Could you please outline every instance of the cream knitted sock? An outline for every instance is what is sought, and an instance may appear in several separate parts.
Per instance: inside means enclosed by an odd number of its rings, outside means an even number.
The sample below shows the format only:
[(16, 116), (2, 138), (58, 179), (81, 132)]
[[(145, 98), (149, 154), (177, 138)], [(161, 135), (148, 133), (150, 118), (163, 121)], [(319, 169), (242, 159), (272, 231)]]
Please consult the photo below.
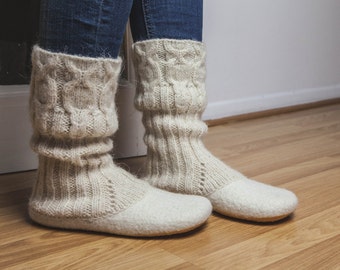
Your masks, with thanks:
[(151, 184), (160, 188), (179, 193), (200, 195), (208, 198), (212, 203), (215, 211), (225, 215), (249, 220), (262, 221), (274, 221), (289, 215), (295, 208), (297, 204), (296, 196), (289, 191), (256, 182), (247, 178), (240, 173), (227, 166), (209, 152), (202, 143), (201, 137), (207, 130), (205, 123), (200, 119), (206, 104), (205, 81), (205, 50), (203, 44), (195, 41), (182, 40), (156, 39), (134, 43), (133, 47), (138, 78), (137, 93), (135, 101), (137, 109), (143, 112), (143, 121), (146, 131), (145, 140), (148, 150), (145, 177)]
[(115, 165), (109, 153), (112, 149), (111, 135), (117, 130), (118, 124), (114, 101), (121, 64), (121, 60), (80, 57), (57, 53), (51, 53), (35, 46), (32, 57), (33, 68), (31, 86), (30, 110), (34, 133), (31, 141), (32, 149), (39, 154), (39, 164), (38, 175), (29, 204), (30, 217), (37, 222), (47, 226), (95, 231), (134, 236), (151, 236), (172, 234), (188, 231), (205, 222), (211, 212), (211, 205), (209, 201), (198, 196), (189, 196), (174, 194), (157, 189), (142, 181)]

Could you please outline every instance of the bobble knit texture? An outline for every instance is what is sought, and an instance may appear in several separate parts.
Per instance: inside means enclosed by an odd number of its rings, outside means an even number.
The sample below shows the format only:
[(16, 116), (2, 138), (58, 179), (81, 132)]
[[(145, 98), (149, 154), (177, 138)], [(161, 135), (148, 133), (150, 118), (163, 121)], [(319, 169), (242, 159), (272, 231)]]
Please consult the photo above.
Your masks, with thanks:
[(201, 115), (206, 105), (205, 78), (205, 49), (203, 44), (195, 41), (185, 40), (157, 39), (139, 42), (134, 45), (135, 63), (138, 75), (137, 92), (135, 102), (137, 109), (143, 112), (143, 121), (146, 131), (144, 140), (147, 146), (147, 157), (145, 173), (145, 178), (154, 186), (174, 192), (199, 195), (206, 197), (211, 201), (215, 211), (228, 216), (257, 221), (274, 221), (282, 218), (293, 212), (297, 204), (297, 198), (292, 192), (253, 181), (228, 166), (211, 154), (202, 143), (201, 138), (207, 131), (207, 127), (201, 119)]

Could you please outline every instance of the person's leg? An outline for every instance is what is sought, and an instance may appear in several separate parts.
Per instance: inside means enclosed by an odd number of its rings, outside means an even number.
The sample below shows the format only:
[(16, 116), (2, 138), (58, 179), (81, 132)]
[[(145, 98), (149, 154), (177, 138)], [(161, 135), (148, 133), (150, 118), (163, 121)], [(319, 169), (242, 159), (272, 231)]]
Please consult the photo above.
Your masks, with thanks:
[[(34, 221), (47, 226), (72, 229), (78, 229), (134, 236), (148, 236), (173, 234), (188, 231), (202, 224), (211, 214), (211, 203), (203, 197), (176, 194), (156, 189), (115, 165), (110, 154), (113, 146), (111, 139), (118, 127), (118, 119), (114, 101), (120, 73), (121, 59), (104, 58), (102, 54), (112, 56), (115, 52), (108, 52), (111, 41), (107, 43), (99, 40), (105, 37), (99, 36), (97, 42), (91, 40), (97, 32), (82, 26), (78, 21), (74, 23), (72, 15), (79, 12), (74, 10), (65, 16), (43, 9), (49, 14), (45, 14), (45, 20), (58, 22), (72, 32), (70, 36), (59, 29), (60, 39), (50, 28), (43, 36), (43, 49), (35, 45), (32, 56), (32, 72), (30, 106), (31, 118), (34, 132), (31, 142), (32, 149), (39, 155), (39, 167), (29, 204), (29, 214)], [(74, 1), (84, 8), (86, 23), (94, 14), (85, 12), (85, 4), (91, 1)], [(113, 2), (123, 2), (127, 0), (110, 0), (110, 8)], [(108, 31), (107, 36), (111, 35), (110, 27), (103, 27)], [(99, 4), (97, 14), (103, 8)], [(121, 20), (119, 16), (110, 20)], [(64, 46), (70, 46), (65, 53)], [(68, 23), (75, 25), (69, 29)], [(78, 9), (72, 5), (67, 8)], [(64, 3), (71, 3), (71, 1), (60, 1)], [(87, 33), (91, 33), (88, 41)], [(45, 2), (42, 8), (46, 8)]]
[(150, 39), (182, 39), (202, 41), (203, 9), (203, 0), (152, 0), (134, 0), (130, 16), (131, 31), (135, 42)]
[(130, 12), (133, 0), (83, 0), (79, 1), (67, 0), (43, 0), (41, 3), (41, 15), (39, 45), (44, 49), (54, 52), (61, 52), (74, 55), (93, 57), (109, 57), (116, 58), (118, 55), (126, 25)]
[[(205, 47), (199, 40), (197, 28), (201, 28), (202, 0), (185, 1), (175, 0), (135, 0), (135, 7), (143, 8), (144, 14), (145, 30), (141, 36), (135, 33), (134, 38), (144, 40), (135, 43), (133, 47), (137, 74), (137, 94), (135, 100), (136, 108), (143, 112), (143, 121), (145, 128), (145, 141), (148, 150), (145, 177), (152, 185), (174, 192), (199, 195), (207, 197), (212, 203), (215, 211), (228, 216), (262, 222), (279, 220), (293, 212), (297, 204), (297, 198), (292, 192), (253, 181), (229, 167), (211, 154), (204, 146), (200, 137), (206, 133), (207, 128), (201, 117), (206, 105), (205, 78)], [(168, 22), (170, 31), (165, 26)]]

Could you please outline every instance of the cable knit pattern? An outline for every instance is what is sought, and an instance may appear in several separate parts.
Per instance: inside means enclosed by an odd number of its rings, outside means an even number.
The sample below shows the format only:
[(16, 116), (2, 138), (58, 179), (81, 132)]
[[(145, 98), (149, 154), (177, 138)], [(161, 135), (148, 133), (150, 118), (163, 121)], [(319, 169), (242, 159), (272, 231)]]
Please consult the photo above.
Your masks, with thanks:
[(39, 164), (38, 175), (29, 204), (29, 214), (34, 221), (47, 226), (71, 229), (96, 231), (133, 236), (155, 236), (182, 233), (195, 228), (205, 222), (211, 213), (212, 205), (206, 198), (172, 193), (154, 188), (144, 181), (139, 180), (129, 173), (115, 165), (109, 153), (112, 149), (111, 137), (118, 125), (114, 100), (120, 70), (121, 60), (81, 57), (48, 52), (35, 46), (32, 58), (33, 66), (30, 103), (31, 116), (34, 132), (31, 142), (32, 148), (39, 154)]
[(203, 43), (187, 40), (154, 39), (135, 43), (133, 47), (137, 72), (137, 92), (135, 102), (137, 109), (143, 112), (143, 121), (146, 131), (144, 139), (148, 150), (145, 171), (145, 177), (151, 184), (160, 188), (179, 193), (201, 195), (209, 199), (215, 211), (228, 216), (263, 222), (278, 220), (293, 212), (297, 204), (297, 198), (292, 192), (260, 183), (247, 178), (212, 155), (204, 146), (200, 137), (207, 132), (207, 127), (201, 119), (201, 115), (206, 106), (205, 85), (205, 49)]
[(32, 123), (34, 131), (31, 142), (32, 149), (39, 154), (39, 163), (38, 178), (33, 191), (30, 202), (30, 211), (56, 218), (93, 218), (115, 213), (122, 211), (143, 198), (149, 186), (137, 180), (130, 174), (114, 165), (109, 153), (112, 149), (112, 141), (110, 137), (117, 129), (118, 124), (114, 101), (118, 78), (120, 72), (121, 60), (87, 58), (49, 52), (36, 47), (33, 51), (32, 60), (33, 67), (31, 85), (30, 109)]
[(143, 121), (146, 130), (145, 141), (148, 148), (147, 162), (145, 179), (149, 180), (152, 185), (175, 192), (200, 195), (207, 195), (229, 183), (240, 180), (243, 176), (238, 172), (228, 167), (210, 153), (201, 142), (201, 136), (207, 132), (207, 127), (200, 117), (206, 106), (205, 79), (205, 49), (203, 44), (199, 42), (183, 40), (170, 40), (164, 39), (139, 42), (134, 45), (135, 60), (138, 76), (137, 94), (135, 100), (136, 107), (143, 112)]
[(33, 67), (31, 85), (32, 97), (31, 102), (32, 104), (31, 109), (33, 125), (37, 133), (47, 136), (53, 133), (54, 138), (63, 138), (66, 136), (71, 139), (106, 137), (111, 135), (117, 130), (118, 124), (114, 106), (112, 106), (117, 86), (117, 81), (120, 71), (121, 60), (87, 58), (68, 55), (66, 58), (64, 54), (58, 53), (52, 53), (35, 47), (33, 51)]

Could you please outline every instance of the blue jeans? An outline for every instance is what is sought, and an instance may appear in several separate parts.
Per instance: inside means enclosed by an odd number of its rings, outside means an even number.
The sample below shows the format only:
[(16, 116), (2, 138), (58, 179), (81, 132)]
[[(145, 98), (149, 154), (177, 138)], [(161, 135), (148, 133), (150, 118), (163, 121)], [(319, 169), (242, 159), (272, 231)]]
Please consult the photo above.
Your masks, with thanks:
[(41, 15), (39, 45), (43, 48), (55, 52), (62, 52), (76, 55), (92, 57), (110, 57), (115, 58), (118, 56), (124, 33), (127, 21), (130, 15), (131, 29), (134, 41), (139, 41), (158, 38), (185, 39), (200, 41), (202, 40), (202, 22), (203, 0), (81, 0), (77, 1), (71, 0), (41, 0)]

